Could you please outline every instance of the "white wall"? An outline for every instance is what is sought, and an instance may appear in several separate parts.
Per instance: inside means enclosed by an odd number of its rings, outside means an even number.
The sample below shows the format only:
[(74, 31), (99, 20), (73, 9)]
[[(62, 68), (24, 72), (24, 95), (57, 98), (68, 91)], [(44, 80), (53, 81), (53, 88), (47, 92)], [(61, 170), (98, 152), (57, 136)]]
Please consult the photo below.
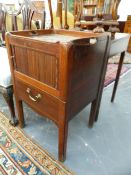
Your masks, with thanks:
[(126, 21), (128, 15), (131, 15), (131, 0), (121, 0), (121, 1), (118, 8), (118, 15), (120, 15), (119, 21)]

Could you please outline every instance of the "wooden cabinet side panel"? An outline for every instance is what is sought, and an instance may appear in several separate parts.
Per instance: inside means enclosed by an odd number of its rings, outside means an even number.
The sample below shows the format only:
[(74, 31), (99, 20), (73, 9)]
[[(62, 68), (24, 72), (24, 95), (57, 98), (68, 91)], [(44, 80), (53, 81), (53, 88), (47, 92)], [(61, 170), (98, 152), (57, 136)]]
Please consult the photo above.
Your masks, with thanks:
[(106, 46), (107, 42), (106, 39), (102, 39), (104, 40), (97, 41), (97, 43), (93, 45), (87, 46), (89, 45), (82, 46), (84, 45), (73, 47), (75, 48), (71, 50), (71, 52), (70, 56), (72, 57), (72, 62), (70, 68), (70, 74), (69, 85), (70, 83), (69, 90), (69, 113), (70, 117), (72, 117), (82, 110), (85, 106), (92, 102), (96, 98), (98, 91), (98, 90), (102, 75), (106, 73), (104, 72), (103, 72), (107, 58), (105, 55)]

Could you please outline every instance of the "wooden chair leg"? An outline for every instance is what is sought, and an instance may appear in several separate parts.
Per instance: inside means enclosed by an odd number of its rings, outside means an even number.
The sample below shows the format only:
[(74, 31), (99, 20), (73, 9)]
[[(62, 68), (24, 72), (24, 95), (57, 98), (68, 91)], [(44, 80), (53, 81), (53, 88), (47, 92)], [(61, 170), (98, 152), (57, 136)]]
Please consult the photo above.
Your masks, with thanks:
[(18, 121), (15, 115), (15, 112), (13, 98), (13, 88), (11, 87), (7, 88), (8, 89), (5, 88), (3, 92), (4, 93), (2, 93), (5, 100), (8, 105), (11, 115), (11, 120), (9, 121), (11, 125), (16, 126), (18, 123)]
[(62, 124), (60, 124), (59, 129), (59, 148), (58, 151), (59, 149), (58, 157), (59, 155), (59, 160), (62, 162), (64, 162), (66, 158), (66, 153), (67, 143), (68, 129), (68, 122), (62, 122)]
[(23, 109), (22, 100), (16, 98), (16, 103), (18, 115), (19, 121), (19, 125), (22, 129), (23, 128), (25, 124), (24, 120), (24, 116)]
[(52, 5), (51, 0), (48, 0), (49, 12), (50, 12), (51, 24), (50, 28), (53, 29), (54, 28), (53, 19), (53, 18)]
[(117, 72), (114, 86), (112, 95), (111, 100), (111, 102), (114, 102), (116, 92), (119, 80), (122, 67), (124, 58), (125, 56), (125, 51), (121, 53), (120, 60), (118, 65), (118, 69)]
[(69, 26), (67, 22), (67, 0), (64, 0), (65, 13), (65, 22), (64, 29), (69, 29)]

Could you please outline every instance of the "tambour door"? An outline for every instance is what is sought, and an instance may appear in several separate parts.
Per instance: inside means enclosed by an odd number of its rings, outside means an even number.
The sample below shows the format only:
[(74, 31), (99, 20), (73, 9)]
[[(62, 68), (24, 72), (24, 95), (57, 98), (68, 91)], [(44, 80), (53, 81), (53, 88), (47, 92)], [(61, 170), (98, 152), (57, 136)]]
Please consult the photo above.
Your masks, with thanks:
[(44, 91), (46, 91), (52, 95), (57, 96), (59, 96), (59, 72), (60, 48), (60, 44), (54, 43), (47, 43), (34, 41), (26, 39), (18, 38), (11, 38), (10, 40), (12, 53), (13, 61), (13, 63), (14, 77), (20, 80), (20, 79), (37, 87), (43, 90)]

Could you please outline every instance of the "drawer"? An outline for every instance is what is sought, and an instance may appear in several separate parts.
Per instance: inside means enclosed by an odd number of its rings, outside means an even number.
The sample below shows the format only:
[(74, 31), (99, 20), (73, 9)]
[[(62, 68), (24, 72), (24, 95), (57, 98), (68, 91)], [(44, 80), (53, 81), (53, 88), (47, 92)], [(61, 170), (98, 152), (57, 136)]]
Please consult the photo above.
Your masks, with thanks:
[(29, 106), (42, 115), (44, 115), (55, 122), (56, 123), (58, 123), (58, 117), (59, 107), (60, 102), (63, 103), (56, 98), (36, 88), (31, 86), (24, 83), (19, 80), (16, 80), (15, 83), (15, 92), (18, 98), (27, 103)]

